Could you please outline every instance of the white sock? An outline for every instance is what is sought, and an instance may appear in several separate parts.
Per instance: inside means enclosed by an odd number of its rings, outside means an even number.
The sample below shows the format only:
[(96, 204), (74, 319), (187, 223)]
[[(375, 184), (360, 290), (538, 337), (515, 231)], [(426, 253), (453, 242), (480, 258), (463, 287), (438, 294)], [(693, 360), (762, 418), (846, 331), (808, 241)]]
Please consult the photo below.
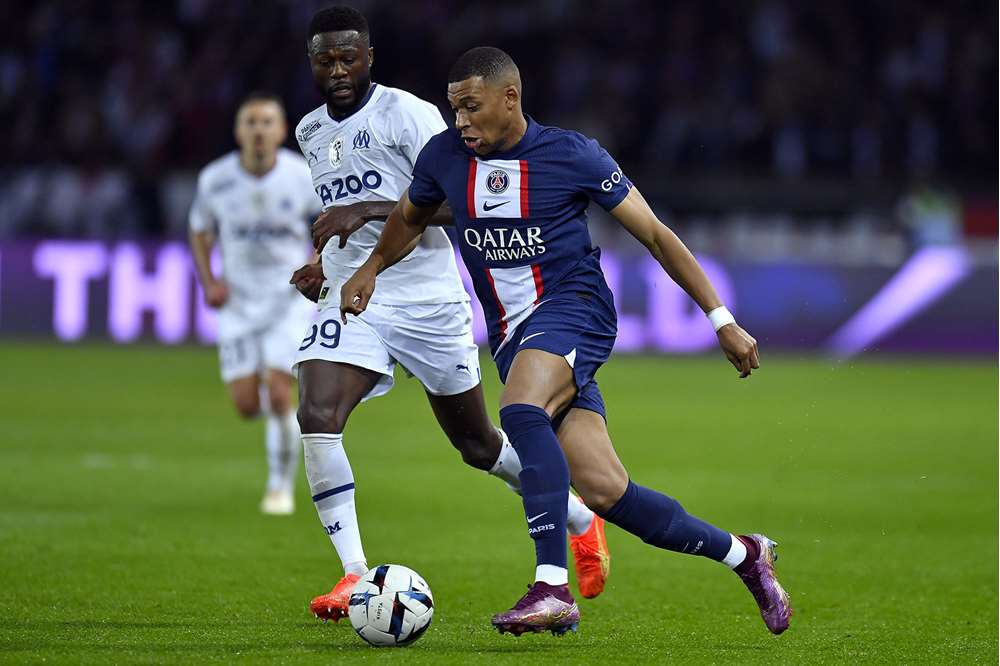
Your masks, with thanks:
[(747, 555), (747, 550), (743, 542), (734, 535), (731, 535), (731, 547), (722, 561), (725, 565), (732, 569), (740, 565), (745, 559)]
[(301, 449), (300, 431), (296, 414), (294, 410), (289, 410), (289, 412), (280, 418), (281, 453), (283, 468), (283, 486), (290, 492), (294, 492), (294, 484), (299, 464), (299, 453)]
[[(488, 473), (503, 480), (511, 490), (520, 495), (520, 485), (519, 474), (522, 468), (518, 455), (503, 430), (500, 430), (502, 437), (501, 450), (495, 463)], [(595, 514), (570, 492), (568, 499), (567, 527), (571, 535), (580, 535), (587, 531), (591, 525)]]
[(265, 412), (266, 434), (265, 438), (268, 469), (267, 490), (271, 492), (285, 489), (285, 457), (283, 453), (283, 442), (281, 418), (269, 412)]
[(502, 429), (498, 429), (502, 438), (501, 450), (496, 461), (488, 473), (499, 478), (504, 481), (513, 492), (520, 494), (520, 483), (519, 476), (522, 466), (516, 451), (510, 442), (506, 434)]
[(362, 547), (354, 500), (355, 495), (353, 474), (342, 444), (342, 434), (303, 434), (301, 438), (303, 443), (306, 473), (312, 495), (320, 520), (331, 540), (344, 567), (345, 573), (363, 573), (367, 570), (366, 559)]
[(536, 565), (536, 573), (535, 580), (546, 583), (550, 585), (566, 585), (568, 582), (568, 573), (567, 569), (553, 565), (543, 565)]
[(594, 514), (583, 502), (579, 501), (577, 497), (571, 493), (569, 496), (567, 520), (567, 526), (568, 532), (572, 535), (578, 536), (584, 533), (590, 528), (594, 518)]

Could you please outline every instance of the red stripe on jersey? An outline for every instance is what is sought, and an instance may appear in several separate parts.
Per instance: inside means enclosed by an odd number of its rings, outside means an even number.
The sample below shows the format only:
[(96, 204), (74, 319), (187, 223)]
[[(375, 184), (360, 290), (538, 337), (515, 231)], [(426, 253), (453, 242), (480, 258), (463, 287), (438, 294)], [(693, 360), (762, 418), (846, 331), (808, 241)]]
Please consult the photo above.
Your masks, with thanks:
[(494, 298), (497, 305), (500, 317), (500, 330), (501, 340), (505, 339), (507, 331), (506, 312), (499, 298), (492, 275), (489, 268), (485, 268), (485, 272)]
[(470, 219), (476, 219), (475, 196), (475, 187), (477, 171), (477, 160), (473, 157), (470, 161), (467, 186), (467, 208)]
[(536, 294), (535, 304), (539, 303), (542, 297), (544, 289), (543, 281), (540, 266), (536, 264), (532, 264), (531, 266), (534, 282)]
[(519, 160), (520, 170), (520, 216), (523, 220), (529, 217), (528, 178), (528, 166), (526, 160)]

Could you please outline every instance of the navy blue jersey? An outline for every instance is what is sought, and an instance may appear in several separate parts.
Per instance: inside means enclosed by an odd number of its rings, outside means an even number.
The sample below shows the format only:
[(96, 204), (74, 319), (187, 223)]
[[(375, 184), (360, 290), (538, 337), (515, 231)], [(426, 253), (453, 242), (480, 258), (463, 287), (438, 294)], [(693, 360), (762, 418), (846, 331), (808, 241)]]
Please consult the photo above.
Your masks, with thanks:
[(516, 329), (545, 300), (570, 291), (596, 298), (611, 298), (599, 266), (599, 250), (593, 246), (587, 226), (586, 210), (591, 200), (610, 211), (624, 199), (632, 185), (615, 161), (597, 142), (573, 131), (539, 125), (529, 117), (526, 134), (513, 148), (481, 158), (465, 146), (455, 128), (432, 137), (417, 158), (408, 197), (415, 206), (426, 207), (448, 201), (454, 215), (460, 249), (486, 317), (491, 348), (495, 355)]

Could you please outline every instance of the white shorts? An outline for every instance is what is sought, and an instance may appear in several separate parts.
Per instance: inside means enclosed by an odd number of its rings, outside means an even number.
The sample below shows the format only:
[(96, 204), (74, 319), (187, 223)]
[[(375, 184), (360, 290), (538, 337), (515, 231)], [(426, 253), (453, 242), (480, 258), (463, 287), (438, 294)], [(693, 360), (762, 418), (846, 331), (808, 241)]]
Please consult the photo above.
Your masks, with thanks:
[(313, 310), (312, 304), (298, 296), (302, 300), (306, 308), (297, 303), (287, 309), (285, 315), (266, 328), (229, 339), (220, 339), (218, 343), (220, 366), (220, 372), (223, 382), (228, 383), (243, 377), (260, 376), (270, 369), (292, 374), (302, 329), (310, 320)]
[(332, 303), (320, 310), (298, 349), (296, 364), (309, 360), (323, 360), (342, 363), (373, 370), (383, 375), (364, 400), (386, 394), (392, 387), (394, 366), (399, 363), (410, 376), (416, 377), (430, 394), (444, 396), (459, 394), (475, 387), (481, 381), (478, 348), (473, 341), (471, 308), (467, 302), (395, 306), (373, 303), (358, 317), (349, 314), (346, 326), (341, 323), (339, 305)]

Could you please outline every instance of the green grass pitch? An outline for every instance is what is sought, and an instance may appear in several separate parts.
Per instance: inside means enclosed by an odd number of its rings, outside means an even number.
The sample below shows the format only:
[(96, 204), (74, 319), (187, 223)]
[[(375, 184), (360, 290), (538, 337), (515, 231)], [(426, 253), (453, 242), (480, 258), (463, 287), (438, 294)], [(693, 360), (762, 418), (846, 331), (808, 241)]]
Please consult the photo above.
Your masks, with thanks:
[[(339, 578), (338, 561), (313, 511), (302, 472), (297, 487), (298, 512), (291, 518), (263, 517), (257, 509), (264, 478), (262, 423), (240, 423), (228, 405), (211, 349), (88, 346), (68, 347), (5, 343), (0, 358), (0, 661), (78, 663), (339, 663), (380, 660), (413, 663), (720, 663), (997, 662), (998, 464), (997, 362), (901, 359), (837, 361), (770, 357), (749, 381), (740, 381), (721, 358), (615, 357), (599, 376), (609, 407), (611, 434), (634, 479), (677, 497), (690, 512), (733, 531), (763, 531), (780, 543), (778, 568), (796, 608), (790, 631), (779, 637), (768, 635), (747, 592), (732, 574), (708, 560), (655, 550), (616, 528), (607, 529), (613, 557), (610, 585), (598, 600), (583, 600), (580, 633), (566, 636), (500, 636), (489, 627), (490, 614), (507, 607), (523, 592), (533, 570), (532, 550), (517, 498), (494, 479), (465, 467), (438, 430), (417, 383), (401, 379), (389, 396), (361, 406), (344, 437), (357, 478), (357, 499), (369, 563), (398, 562), (418, 570), (431, 585), (437, 605), (433, 625), (424, 638), (407, 650), (371, 649), (346, 624), (321, 624), (308, 614), (307, 603)], [(498, 390), (492, 365), (484, 358), (489, 403), (494, 414)]]

